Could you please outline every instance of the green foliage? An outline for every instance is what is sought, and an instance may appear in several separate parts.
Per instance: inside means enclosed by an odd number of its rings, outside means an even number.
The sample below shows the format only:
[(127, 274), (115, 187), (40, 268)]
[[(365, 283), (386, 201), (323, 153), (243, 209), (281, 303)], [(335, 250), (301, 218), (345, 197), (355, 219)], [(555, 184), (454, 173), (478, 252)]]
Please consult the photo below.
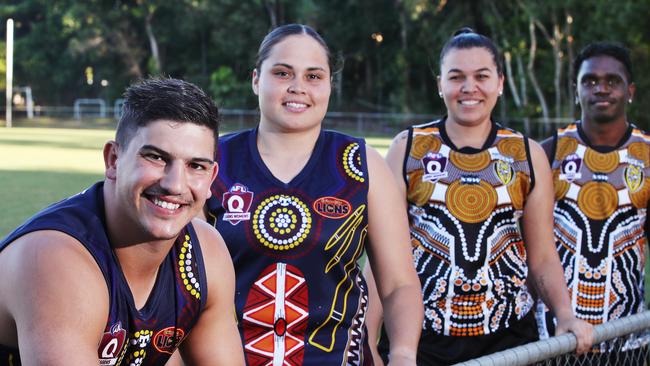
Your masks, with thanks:
[[(645, 19), (650, 10), (650, 1), (563, 0), (533, 1), (460, 0), (450, 1), (406, 0), (112, 0), (90, 0), (81, 2), (72, 0), (5, 0), (0, 7), (0, 16), (16, 20), (15, 85), (31, 85), (38, 104), (55, 105), (68, 104), (79, 97), (103, 97), (111, 104), (133, 80), (155, 74), (184, 78), (210, 91), (222, 106), (233, 108), (256, 108), (256, 99), (250, 90), (250, 78), (259, 42), (274, 24), (298, 22), (312, 26), (324, 36), (334, 54), (344, 57), (345, 67), (337, 79), (331, 102), (331, 109), (345, 111), (372, 111), (444, 113), (444, 107), (437, 95), (435, 77), (438, 72), (440, 48), (454, 31), (463, 26), (469, 26), (495, 40), (502, 50), (521, 60), (525, 69), (529, 60), (531, 40), (528, 25), (534, 18), (537, 49), (533, 71), (551, 111), (556, 109), (554, 50), (543, 30), (552, 36), (555, 25), (560, 30), (559, 49), (563, 54), (561, 65), (561, 115), (572, 118), (568, 55), (576, 53), (583, 45), (596, 40), (616, 40), (631, 47), (637, 78), (637, 101), (631, 109), (632, 117), (643, 126), (650, 126), (650, 117), (640, 108), (650, 96), (649, 58), (650, 54), (650, 32)], [(526, 82), (526, 105), (516, 106), (507, 88), (503, 114), (510, 117), (540, 117), (540, 103), (531, 85), (530, 75), (515, 70), (516, 83)], [(95, 79), (92, 85), (87, 84), (84, 69), (93, 67)], [(103, 78), (110, 83), (105, 88), (99, 84)], [(570, 28), (567, 19), (569, 14), (572, 20)]]
[(219, 66), (210, 76), (210, 81), (209, 90), (217, 105), (221, 108), (236, 108), (242, 105), (242, 96), (249, 94), (251, 89), (250, 82), (240, 82), (231, 68), (227, 66)]

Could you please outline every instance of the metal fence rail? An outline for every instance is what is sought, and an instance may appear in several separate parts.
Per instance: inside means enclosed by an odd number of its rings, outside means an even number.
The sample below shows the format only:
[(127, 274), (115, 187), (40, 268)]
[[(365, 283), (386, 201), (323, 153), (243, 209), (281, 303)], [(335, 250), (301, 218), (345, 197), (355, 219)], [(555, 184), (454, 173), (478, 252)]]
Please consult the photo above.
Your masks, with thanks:
[[(31, 127), (45, 124), (54, 127), (92, 128), (102, 127), (111, 128), (120, 117), (122, 101), (118, 99), (112, 104), (106, 103), (103, 109), (98, 103), (73, 106), (33, 106), (33, 120), (24, 106), (15, 106), (13, 110), (17, 126)], [(359, 136), (392, 136), (412, 125), (424, 123), (440, 118), (440, 115), (430, 114), (394, 113), (342, 112), (330, 111), (325, 115), (324, 128), (339, 130)], [(570, 123), (573, 119), (551, 119), (544, 121), (540, 119), (518, 119), (499, 120), (505, 126), (522, 132), (533, 138), (541, 139), (549, 136), (556, 128)], [(255, 109), (230, 109), (220, 108), (219, 112), (222, 118), (222, 125), (225, 130), (238, 130), (255, 126), (259, 120), (259, 111)], [(0, 126), (4, 126), (4, 121), (0, 118)], [(0, 105), (0, 113), (4, 110)]]
[[(554, 357), (573, 352), (576, 347), (576, 339), (573, 334), (569, 333), (560, 336), (538, 341), (461, 363), (456, 366), (523, 366), (547, 360)], [(650, 328), (650, 311), (644, 312), (598, 325), (594, 327), (594, 344), (624, 336)]]

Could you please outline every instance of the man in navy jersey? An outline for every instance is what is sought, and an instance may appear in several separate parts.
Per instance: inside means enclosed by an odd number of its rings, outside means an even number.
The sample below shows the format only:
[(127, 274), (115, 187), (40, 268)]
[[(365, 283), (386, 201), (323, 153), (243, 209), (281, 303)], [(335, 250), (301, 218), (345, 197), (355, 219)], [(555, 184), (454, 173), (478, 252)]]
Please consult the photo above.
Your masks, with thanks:
[(210, 225), (194, 218), (203, 207), (218, 169), (215, 159), (218, 133), (218, 111), (208, 96), (195, 85), (176, 79), (150, 79), (129, 88), (125, 94), (124, 112), (119, 122), (115, 140), (104, 145), (105, 179), (82, 192), (47, 208), (30, 219), (0, 242), (0, 365), (110, 365), (164, 365), (178, 348), (185, 362), (194, 365), (243, 365), (243, 354), (233, 313), (234, 275), (231, 259), (221, 237)]

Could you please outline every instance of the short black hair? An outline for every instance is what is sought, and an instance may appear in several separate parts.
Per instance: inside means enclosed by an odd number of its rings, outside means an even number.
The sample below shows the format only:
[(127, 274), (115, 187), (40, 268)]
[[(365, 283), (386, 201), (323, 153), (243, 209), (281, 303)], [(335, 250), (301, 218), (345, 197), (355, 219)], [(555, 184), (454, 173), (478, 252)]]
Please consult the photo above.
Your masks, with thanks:
[(481, 34), (476, 33), (475, 31), (468, 27), (464, 27), (454, 32), (444, 45), (441, 51), (439, 61), (441, 66), (445, 56), (450, 50), (455, 49), (483, 48), (490, 52), (493, 58), (494, 63), (495, 63), (498, 75), (503, 75), (503, 60), (501, 54), (493, 41), (489, 38)]
[(627, 74), (628, 82), (630, 84), (633, 80), (633, 76), (632, 67), (629, 50), (621, 44), (608, 42), (597, 42), (586, 45), (578, 54), (573, 63), (573, 67), (574, 73), (573, 78), (575, 83), (577, 83), (577, 79), (582, 63), (587, 59), (599, 56), (608, 56), (617, 60), (624, 65)]
[(168, 120), (178, 122), (187, 122), (206, 127), (212, 131), (214, 135), (216, 157), (218, 138), (219, 117), (218, 110), (210, 97), (196, 85), (179, 79), (167, 78), (150, 78), (132, 85), (125, 91), (123, 108), (121, 117), (118, 123), (116, 134), (116, 141), (122, 148), (126, 147), (137, 130), (156, 120)]

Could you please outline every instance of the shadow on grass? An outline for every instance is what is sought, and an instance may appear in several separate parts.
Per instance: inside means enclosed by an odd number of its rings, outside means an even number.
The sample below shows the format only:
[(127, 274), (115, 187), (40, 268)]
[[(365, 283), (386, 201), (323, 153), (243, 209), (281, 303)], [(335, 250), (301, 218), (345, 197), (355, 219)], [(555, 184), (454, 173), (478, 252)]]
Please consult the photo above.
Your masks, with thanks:
[(16, 227), (37, 212), (53, 203), (79, 192), (103, 178), (101, 174), (73, 173), (61, 172), (0, 170), (0, 178), (2, 193), (0, 199), (2, 210), (0, 217), (0, 238), (5, 236)]

